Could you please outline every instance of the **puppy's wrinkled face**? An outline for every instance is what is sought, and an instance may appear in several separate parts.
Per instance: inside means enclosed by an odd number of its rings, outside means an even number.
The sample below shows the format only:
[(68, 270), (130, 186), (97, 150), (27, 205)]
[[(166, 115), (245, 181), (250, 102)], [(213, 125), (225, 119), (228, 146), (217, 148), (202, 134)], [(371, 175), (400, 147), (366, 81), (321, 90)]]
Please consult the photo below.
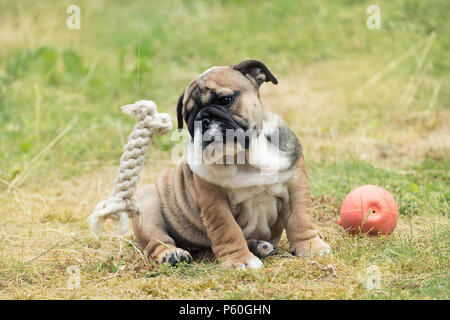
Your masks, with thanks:
[[(248, 130), (258, 130), (261, 125), (265, 113), (259, 98), (259, 87), (263, 82), (272, 81), (276, 85), (277, 81), (264, 64), (255, 60), (247, 60), (236, 65), (217, 67), (213, 67), (201, 74), (191, 82), (179, 99), (177, 108), (178, 118), (178, 128), (182, 129), (184, 120), (187, 125), (190, 134), (193, 138), (196, 128), (201, 128), (203, 134), (213, 131), (222, 135), (222, 141), (226, 141), (227, 130), (240, 130), (248, 133)], [(250, 135), (246, 133), (245, 148), (248, 148)], [(214, 137), (206, 140), (210, 142), (214, 141)], [(208, 142), (204, 142), (203, 147), (207, 146)]]

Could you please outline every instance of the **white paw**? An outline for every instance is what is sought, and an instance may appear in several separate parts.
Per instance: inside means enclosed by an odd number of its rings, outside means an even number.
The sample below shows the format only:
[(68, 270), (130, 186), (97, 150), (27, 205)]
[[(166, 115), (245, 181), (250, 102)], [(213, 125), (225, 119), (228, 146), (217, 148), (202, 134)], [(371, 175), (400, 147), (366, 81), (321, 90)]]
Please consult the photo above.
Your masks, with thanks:
[(304, 241), (298, 244), (294, 250), (292, 250), (293, 255), (307, 258), (318, 255), (323, 255), (330, 254), (332, 250), (330, 246), (318, 236), (317, 236), (309, 240)]
[(319, 251), (319, 255), (326, 255), (331, 253), (331, 247), (326, 243), (324, 244), (327, 246)]
[(237, 268), (241, 270), (252, 269), (256, 270), (261, 268), (263, 267), (263, 263), (259, 258), (255, 257), (253, 258), (251, 258), (247, 263), (238, 265)]

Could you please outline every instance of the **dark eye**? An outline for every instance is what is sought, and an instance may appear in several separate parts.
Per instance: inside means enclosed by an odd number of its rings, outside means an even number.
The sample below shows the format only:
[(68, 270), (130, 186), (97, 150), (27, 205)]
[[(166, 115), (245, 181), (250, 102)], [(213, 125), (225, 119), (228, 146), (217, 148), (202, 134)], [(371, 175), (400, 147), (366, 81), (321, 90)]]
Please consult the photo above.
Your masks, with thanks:
[(228, 96), (223, 96), (218, 98), (217, 100), (217, 104), (224, 106), (228, 105), (232, 103), (234, 99), (234, 96), (232, 95)]

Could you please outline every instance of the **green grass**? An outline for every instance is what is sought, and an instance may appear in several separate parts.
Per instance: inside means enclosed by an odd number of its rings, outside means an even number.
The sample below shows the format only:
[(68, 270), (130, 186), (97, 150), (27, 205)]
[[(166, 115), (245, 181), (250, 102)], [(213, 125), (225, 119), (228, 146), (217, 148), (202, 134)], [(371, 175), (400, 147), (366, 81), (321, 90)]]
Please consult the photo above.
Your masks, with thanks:
[[(449, 299), (449, 247), (450, 97), (449, 74), (450, 4), (446, 1), (376, 1), (381, 8), (382, 30), (368, 30), (366, 25), (368, 1), (247, 1), (78, 1), (81, 11), (81, 30), (67, 30), (66, 25), (68, 1), (0, 1), (0, 225), (0, 298), (239, 298), (270, 299), (298, 298)], [(100, 243), (91, 239), (85, 219), (97, 202), (111, 190), (123, 144), (133, 124), (133, 120), (120, 113), (120, 106), (140, 98), (155, 100), (161, 110), (174, 115), (178, 96), (195, 75), (212, 66), (233, 64), (248, 58), (258, 59), (267, 64), (280, 81), (279, 86), (263, 85), (261, 95), (264, 103), (285, 119), (302, 141), (308, 166), (317, 222), (322, 234), (333, 247), (333, 255), (316, 259), (320, 264), (336, 266), (337, 277), (305, 261), (291, 257), (284, 237), (276, 255), (266, 260), (264, 272), (239, 272), (219, 269), (216, 262), (201, 262), (181, 268), (159, 267), (145, 261), (129, 242), (114, 237), (111, 230)], [(400, 224), (392, 236), (379, 238), (353, 237), (345, 235), (336, 223), (341, 201), (349, 191), (362, 184), (378, 184), (393, 193), (400, 211)], [(155, 139), (140, 183), (153, 182), (162, 168), (170, 164), (170, 151), (174, 143), (167, 136)], [(380, 267), (382, 275), (382, 289), (372, 291), (364, 287), (364, 272), (372, 263)], [(66, 290), (67, 266), (76, 264), (82, 269), (82, 289)], [(8, 194), (6, 185), (18, 176), (24, 178)], [(69, 131), (48, 148), (44, 149), (69, 126)], [(48, 253), (30, 262), (48, 249)]]

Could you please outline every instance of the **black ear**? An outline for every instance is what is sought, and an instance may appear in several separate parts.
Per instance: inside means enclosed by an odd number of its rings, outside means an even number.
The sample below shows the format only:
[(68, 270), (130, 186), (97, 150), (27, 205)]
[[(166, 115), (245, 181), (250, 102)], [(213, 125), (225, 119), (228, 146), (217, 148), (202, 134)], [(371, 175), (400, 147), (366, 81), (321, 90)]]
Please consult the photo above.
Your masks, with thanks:
[(277, 80), (267, 67), (261, 62), (257, 60), (246, 60), (232, 66), (230, 67), (240, 72), (245, 76), (253, 80), (258, 87), (264, 82), (270, 81), (274, 84), (277, 84), (279, 82)]
[(182, 131), (183, 127), (183, 117), (182, 113), (183, 107), (184, 91), (179, 98), (178, 100), (177, 107), (177, 115), (178, 127), (178, 131)]

